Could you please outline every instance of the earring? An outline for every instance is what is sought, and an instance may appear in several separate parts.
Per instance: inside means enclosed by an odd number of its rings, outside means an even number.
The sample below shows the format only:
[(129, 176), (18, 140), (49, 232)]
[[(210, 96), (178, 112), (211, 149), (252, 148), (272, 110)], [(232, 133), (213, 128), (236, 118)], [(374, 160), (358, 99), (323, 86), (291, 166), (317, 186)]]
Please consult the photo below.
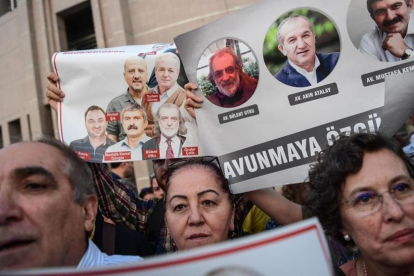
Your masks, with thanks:
[(344, 235), (344, 240), (348, 242), (351, 241), (351, 237), (348, 235)]

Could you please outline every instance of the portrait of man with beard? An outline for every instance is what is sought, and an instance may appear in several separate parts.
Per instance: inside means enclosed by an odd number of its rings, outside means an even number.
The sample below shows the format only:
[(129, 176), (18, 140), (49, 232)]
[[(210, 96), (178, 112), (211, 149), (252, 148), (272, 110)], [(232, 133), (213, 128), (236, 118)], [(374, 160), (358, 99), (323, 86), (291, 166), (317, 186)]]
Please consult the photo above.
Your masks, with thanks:
[(85, 160), (93, 162), (101, 162), (104, 154), (107, 148), (116, 143), (108, 138), (106, 134), (107, 123), (104, 110), (98, 106), (92, 105), (86, 110), (85, 115), (85, 126), (88, 134), (85, 138), (72, 141), (70, 144), (70, 147), (75, 150), (80, 157)]
[(360, 52), (379, 61), (392, 62), (403, 60), (413, 57), (414, 41), (414, 21), (410, 19), (413, 6), (413, 0), (367, 0), (367, 8), (370, 15), (376, 24), (371, 30), (362, 37), (359, 47)]
[(243, 71), (243, 64), (239, 56), (237, 56), (231, 48), (226, 47), (216, 51), (210, 58), (209, 63), (209, 73), (207, 78), (216, 88), (212, 95), (206, 97), (209, 101), (218, 106), (230, 108), (231, 107), (236, 107), (246, 102), (252, 96), (256, 89), (258, 83), (257, 79), (251, 77)]
[(147, 116), (145, 111), (142, 106), (137, 103), (133, 103), (128, 105), (122, 110), (121, 119), (123, 129), (126, 134), (125, 138), (119, 142), (109, 147), (108, 148), (105, 153), (120, 152), (131, 152), (131, 160), (142, 160), (142, 147), (144, 143), (150, 139), (145, 133), (145, 129), (148, 123)]

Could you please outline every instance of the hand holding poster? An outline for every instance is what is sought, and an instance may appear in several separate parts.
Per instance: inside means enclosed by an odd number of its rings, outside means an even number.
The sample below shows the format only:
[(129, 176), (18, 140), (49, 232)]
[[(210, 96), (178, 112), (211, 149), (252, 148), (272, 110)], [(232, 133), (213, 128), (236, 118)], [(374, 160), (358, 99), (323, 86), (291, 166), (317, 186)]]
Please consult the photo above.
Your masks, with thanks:
[[(309, 164), (314, 161), (317, 153), (335, 140), (339, 136), (359, 132), (377, 133), (381, 123), (382, 108), (384, 104), (384, 79), (387, 75), (408, 73), (414, 62), (401, 53), (394, 52), (396, 65), (380, 61), (360, 50), (360, 40), (374, 24), (385, 36), (387, 30), (375, 16), (372, 21), (366, 2), (354, 0), (336, 1), (333, 6), (331, 1), (268, 1), (264, 0), (210, 24), (177, 37), (175, 41), (178, 48), (190, 81), (199, 83), (200, 90), (195, 93), (204, 99), (203, 108), (196, 110), (201, 140), (206, 153), (219, 156), (223, 172), (228, 179), (233, 191), (237, 193), (278, 185), (302, 182), (306, 180)], [(411, 9), (406, 9), (400, 23), (408, 26)], [(355, 26), (367, 21), (372, 22), (363, 32)], [(379, 55), (384, 52), (392, 52), (390, 39), (388, 48), (376, 49)], [(251, 78), (255, 79), (254, 88), (248, 88), (244, 81)], [(255, 64), (256, 69), (250, 70), (249, 64)], [(234, 54), (224, 53), (224, 47)]]
[(196, 156), (200, 153), (198, 143), (198, 132), (195, 120), (184, 110), (185, 94), (183, 87), (187, 81), (174, 45), (162, 44), (158, 45), (129, 46), (107, 49), (57, 53), (52, 58), (55, 70), (60, 80), (60, 87), (66, 94), (65, 100), (59, 107), (59, 132), (61, 140), (69, 144), (84, 160), (92, 162), (111, 162), (133, 160), (177, 158), (191, 156)]

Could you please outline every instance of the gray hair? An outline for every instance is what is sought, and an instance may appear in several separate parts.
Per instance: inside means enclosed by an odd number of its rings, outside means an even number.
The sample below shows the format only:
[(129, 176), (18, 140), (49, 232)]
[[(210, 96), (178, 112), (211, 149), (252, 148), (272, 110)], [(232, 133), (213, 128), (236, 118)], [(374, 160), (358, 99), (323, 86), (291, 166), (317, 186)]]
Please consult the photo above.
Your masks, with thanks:
[(179, 73), (180, 69), (180, 61), (179, 57), (175, 54), (170, 52), (166, 53), (164, 53), (156, 57), (155, 62), (155, 69), (156, 71), (158, 67), (158, 63), (161, 58), (166, 57), (172, 57), (176, 62), (176, 68), (178, 71)]
[(302, 15), (291, 15), (283, 20), (279, 25), (278, 27), (277, 36), (278, 44), (283, 46), (284, 45), (283, 42), (284, 38), (281, 35), (281, 30), (284, 24), (291, 20), (295, 20), (299, 18), (300, 18), (306, 21), (309, 25), (311, 32), (315, 35), (314, 27), (308, 18)]
[(87, 164), (76, 154), (74, 150), (57, 140), (51, 137), (45, 137), (35, 141), (35, 142), (45, 144), (53, 147), (57, 149), (62, 155), (62, 160), (64, 164), (61, 170), (68, 179), (72, 189), (73, 200), (78, 203), (82, 203), (86, 200), (89, 195), (96, 195), (96, 191), (94, 185), (94, 181), (91, 170)]
[(184, 135), (187, 133), (187, 129), (185, 126), (185, 122), (184, 118), (181, 113), (179, 109), (175, 104), (169, 103), (165, 103), (159, 107), (156, 113), (156, 115), (154, 119), (154, 136), (157, 136), (161, 134), (161, 131), (159, 125), (160, 113), (162, 109), (167, 109), (165, 108), (173, 109), (177, 110), (177, 111), (179, 115), (179, 124), (178, 133), (176, 133), (180, 135)]
[(123, 109), (121, 115), (121, 121), (123, 121), (124, 115), (125, 112), (130, 111), (135, 111), (137, 110), (141, 112), (143, 117), (144, 121), (147, 121), (147, 114), (144, 108), (136, 102), (134, 102), (134, 103), (126, 105)]

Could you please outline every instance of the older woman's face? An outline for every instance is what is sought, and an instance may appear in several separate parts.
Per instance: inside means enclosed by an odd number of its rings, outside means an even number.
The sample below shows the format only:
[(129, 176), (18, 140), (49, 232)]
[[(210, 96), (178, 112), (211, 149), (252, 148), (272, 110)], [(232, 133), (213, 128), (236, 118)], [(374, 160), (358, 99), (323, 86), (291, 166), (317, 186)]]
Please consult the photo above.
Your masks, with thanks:
[(226, 193), (224, 193), (211, 174), (207, 169), (195, 167), (181, 169), (176, 176), (171, 179), (168, 189), (166, 201), (166, 216), (169, 228), (178, 248), (182, 250), (219, 242), (227, 240), (228, 236), (228, 231), (234, 229), (233, 218), (234, 220), (234, 212), (231, 207)]
[[(348, 176), (345, 181), (342, 202), (349, 201), (349, 204), (341, 204), (341, 214), (343, 226), (342, 234), (349, 234), (366, 259), (378, 261), (385, 265), (401, 266), (413, 264), (414, 260), (414, 201), (410, 188), (413, 184), (406, 167), (400, 158), (389, 150), (381, 150), (381, 151), (365, 154), (362, 168), (358, 173)], [(383, 200), (378, 200), (378, 205), (373, 204), (378, 193)], [(394, 193), (388, 192), (394, 189)]]

